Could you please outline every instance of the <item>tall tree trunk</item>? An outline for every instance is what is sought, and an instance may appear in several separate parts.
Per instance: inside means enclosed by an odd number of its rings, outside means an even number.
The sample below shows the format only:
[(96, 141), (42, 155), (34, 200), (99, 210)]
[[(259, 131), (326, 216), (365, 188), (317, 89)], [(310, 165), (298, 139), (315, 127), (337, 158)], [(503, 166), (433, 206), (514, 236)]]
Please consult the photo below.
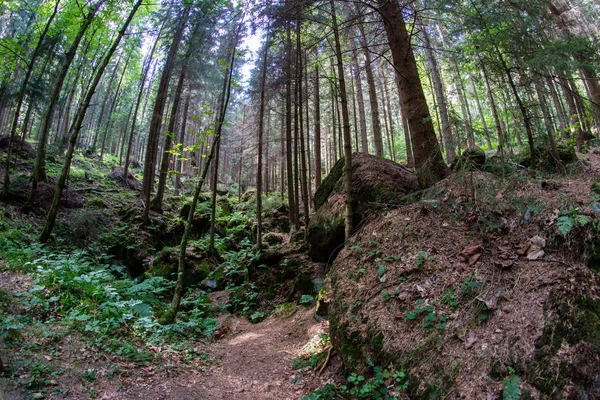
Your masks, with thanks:
[(506, 141), (502, 129), (502, 125), (501, 120), (499, 116), (498, 111), (486, 70), (482, 60), (479, 58), (481, 69), (481, 73), (484, 83), (486, 89), (486, 93), (494, 121), (494, 123), (498, 140), (498, 150), (502, 155), (503, 153)]
[(551, 77), (547, 75), (546, 80), (546, 85), (548, 86), (556, 114), (558, 118), (558, 124), (560, 128), (560, 132), (561, 136), (565, 134), (565, 131), (567, 127), (566, 119), (564, 113), (563, 107), (558, 96), (554, 83)]
[(399, 83), (399, 91), (402, 107), (406, 112), (409, 126), (415, 165), (418, 170), (419, 182), (422, 188), (428, 188), (447, 175), (447, 167), (444, 162), (435, 133), (420, 79), (413, 51), (400, 7), (394, 1), (384, 0), (378, 0), (379, 9), (385, 28), (392, 54), (394, 67), (400, 76)]
[(350, 125), (347, 98), (344, 74), (343, 61), (339, 35), (337, 19), (335, 8), (334, 0), (330, 0), (330, 4), (335, 42), (335, 54), (337, 62), (337, 66), (339, 85), (339, 91), (341, 103), (343, 123), (344, 154), (345, 188), (345, 204), (346, 208), (345, 225), (345, 241), (348, 242), (352, 234), (353, 228), (352, 179), (352, 150)]
[(144, 213), (143, 217), (144, 223), (148, 223), (150, 204), (150, 198), (154, 181), (156, 155), (158, 151), (159, 141), (162, 124), (163, 115), (167, 99), (169, 83), (175, 64), (177, 53), (190, 11), (191, 3), (188, 3), (180, 18), (173, 37), (162, 73), (157, 92), (151, 121), (144, 166), (144, 173), (142, 185), (142, 198), (144, 201)]
[(478, 95), (477, 90), (473, 76), (470, 76), (470, 81), (473, 91), (476, 102), (477, 109), (482, 123), (482, 129), (484, 130), (484, 134), (486, 139), (488, 150), (492, 150), (492, 145), (490, 136), (480, 100)]
[(315, 142), (314, 146), (315, 152), (315, 192), (321, 184), (322, 167), (321, 154), (321, 116), (320, 99), (319, 68), (318, 59), (315, 63), (315, 86), (314, 90), (315, 94), (314, 104), (315, 108)]
[(573, 133), (574, 131), (576, 140), (582, 137), (581, 125), (579, 122), (579, 117), (573, 93), (571, 91), (568, 80), (565, 77), (561, 76), (557, 79), (559, 79), (560, 87), (567, 105), (571, 120), (570, 132)]
[(383, 143), (379, 110), (373, 69), (374, 67), (371, 61), (371, 58), (362, 21), (359, 21), (358, 27), (360, 33), (359, 37), (365, 60), (365, 69), (369, 91), (369, 95), (372, 121), (373, 137), (376, 156), (383, 157)]
[(534, 84), (543, 116), (545, 126), (550, 146), (550, 152), (554, 163), (559, 173), (563, 174), (565, 173), (565, 169), (561, 161), (556, 147), (556, 143), (554, 137), (554, 133), (553, 126), (550, 114), (544, 93), (540, 82), (536, 81), (535, 80)]
[(418, 22), (420, 26), (421, 33), (424, 43), (426, 60), (431, 72), (431, 78), (433, 82), (433, 86), (435, 95), (439, 110), (441, 125), (443, 142), (446, 150), (446, 161), (451, 164), (456, 156), (455, 151), (455, 147), (450, 122), (449, 113), (443, 86), (443, 82), (439, 70), (437, 62), (432, 46), (430, 38), (422, 21), (419, 18)]
[(358, 108), (358, 113), (360, 128), (360, 134), (361, 152), (368, 154), (368, 143), (366, 118), (362, 84), (362, 80), (360, 76), (360, 71), (357, 52), (354, 40), (350, 38), (350, 42), (352, 53), (352, 69), (356, 91), (356, 97)]
[(262, 248), (262, 200), (263, 148), (264, 117), (265, 111), (265, 105), (266, 101), (265, 96), (268, 59), (268, 55), (270, 43), (270, 27), (267, 27), (267, 35), (263, 50), (263, 54), (261, 78), (260, 101), (258, 121), (258, 161), (257, 165), (256, 202), (257, 234), (257, 238), (256, 247), (259, 252)]
[[(138, 85), (138, 94), (133, 115), (133, 118), (128, 140), (127, 150), (123, 172), (123, 181), (127, 183), (127, 179), (132, 151), (132, 147), (139, 108), (144, 94), (144, 87), (152, 64), (152, 60), (164, 27), (166, 20), (165, 18), (160, 28), (149, 55), (148, 55), (143, 67)], [(147, 96), (146, 100), (145, 104), (147, 104)]]
[(100, 163), (102, 163), (104, 154), (107, 137), (109, 134), (109, 129), (113, 126), (113, 122), (111, 120), (113, 114), (119, 102), (121, 90), (121, 86), (127, 69), (130, 58), (130, 55), (128, 55), (120, 77), (119, 81), (117, 85), (115, 94), (109, 112), (106, 125), (104, 132), (101, 146), (100, 159)]
[(289, 21), (286, 28), (286, 71), (285, 94), (286, 134), (286, 164), (288, 196), (288, 202), (290, 229), (294, 230), (297, 224), (296, 219), (296, 207), (294, 191), (293, 161), (292, 158), (292, 114), (291, 85), (292, 75), (291, 54), (292, 50), (291, 27)]
[(308, 230), (310, 206), (308, 197), (308, 184), (306, 154), (306, 146), (304, 136), (303, 109), (303, 91), (302, 82), (303, 78), (302, 74), (303, 70), (302, 49), (300, 38), (301, 32), (301, 18), (298, 14), (297, 22), (296, 43), (297, 47), (298, 61), (297, 73), (298, 109), (297, 119), (299, 124), (299, 135), (298, 139), (300, 144), (300, 187), (304, 211), (304, 220), (305, 228), (304, 232), (306, 237)]
[(111, 46), (107, 52), (102, 62), (99, 66), (85, 97), (78, 111), (76, 118), (73, 123), (69, 140), (69, 146), (65, 157), (65, 161), (59, 179), (58, 179), (52, 204), (48, 214), (47, 220), (40, 237), (40, 242), (46, 243), (49, 238), (55, 223), (62, 192), (65, 186), (78, 136), (81, 129), (86, 112), (96, 88), (104, 72), (120, 42), (127, 30), (130, 23), (138, 9), (141, 5), (143, 0), (138, 0), (134, 5), (132, 10)]
[(12, 150), (17, 131), (21, 109), (29, 80), (33, 71), (34, 66), (42, 48), (43, 43), (55, 17), (57, 14), (60, 0), (57, 0), (53, 11), (40, 35), (35, 48), (27, 66), (27, 70), (17, 97), (16, 106), (9, 138), (8, 146), (6, 151), (5, 174), (4, 179), (2, 196), (4, 197), (8, 196), (10, 181), (10, 170), (11, 166)]
[(173, 138), (175, 134), (175, 126), (177, 119), (177, 115), (184, 87), (184, 83), (187, 71), (187, 59), (183, 64), (181, 70), (178, 83), (175, 91), (174, 98), (171, 110), (169, 122), (165, 138), (160, 168), (160, 175), (156, 195), (151, 204), (152, 208), (156, 210), (161, 210), (168, 174)]
[[(188, 89), (188, 91), (183, 111), (181, 126), (180, 129), (179, 142), (183, 148), (185, 147), (184, 142), (185, 144), (187, 122), (190, 102), (191, 94)], [(183, 163), (179, 156), (176, 161), (176, 166), (175, 191), (177, 195), (179, 195), (181, 186), (181, 175), (183, 172)]]
[(380, 66), (380, 72), (382, 80), (383, 91), (385, 96), (386, 105), (390, 129), (390, 139), (391, 145), (390, 149), (392, 157), (391, 157), (393, 161), (396, 161), (395, 138), (395, 131), (394, 120), (392, 116), (391, 100), (390, 98), (391, 94), (388, 88), (388, 82), (387, 77), (384, 70)]

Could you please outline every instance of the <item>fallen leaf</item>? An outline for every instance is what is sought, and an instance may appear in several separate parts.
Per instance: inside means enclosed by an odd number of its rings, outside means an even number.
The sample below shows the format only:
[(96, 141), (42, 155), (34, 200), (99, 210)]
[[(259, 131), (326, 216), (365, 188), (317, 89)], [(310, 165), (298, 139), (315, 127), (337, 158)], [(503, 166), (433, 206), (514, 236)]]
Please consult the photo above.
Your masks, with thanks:
[(531, 246), (531, 244), (526, 244), (517, 250), (516, 252), (519, 256), (523, 256), (528, 253), (527, 252)]
[(469, 258), (468, 265), (469, 267), (473, 265), (478, 261), (481, 256), (481, 253), (477, 254), (475, 254)]
[(494, 265), (499, 268), (503, 269), (507, 269), (513, 266), (514, 264), (514, 260), (512, 260), (508, 259), (510, 260), (500, 261), (495, 261)]
[(503, 194), (502, 192), (498, 192), (496, 196), (496, 199), (500, 200), (503, 199)]
[(476, 342), (477, 342), (477, 338), (475, 337), (474, 333), (470, 332), (465, 345), (466, 350), (467, 349), (471, 349)]
[(501, 296), (501, 292), (497, 289), (496, 291), (489, 293), (484, 297), (478, 297), (477, 299), (485, 304), (486, 306), (489, 310), (493, 310), (497, 308), (497, 303)]
[(475, 254), (480, 252), (482, 249), (482, 245), (480, 244), (476, 245), (475, 245), (467, 247), (461, 252), (461, 255), (466, 256), (464, 257), (468, 258)]
[(532, 261), (537, 260), (543, 257), (544, 257), (545, 253), (544, 250), (538, 250), (540, 251), (533, 252), (529, 252), (527, 255), (527, 259)]

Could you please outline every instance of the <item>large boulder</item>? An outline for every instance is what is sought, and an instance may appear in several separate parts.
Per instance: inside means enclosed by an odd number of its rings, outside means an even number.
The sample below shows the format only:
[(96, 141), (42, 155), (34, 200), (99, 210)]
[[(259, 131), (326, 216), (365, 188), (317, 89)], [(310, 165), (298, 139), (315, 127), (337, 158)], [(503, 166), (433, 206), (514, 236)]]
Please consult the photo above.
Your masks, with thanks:
[[(352, 170), (353, 224), (355, 228), (372, 210), (385, 208), (390, 205), (398, 205), (404, 195), (420, 190), (416, 176), (408, 169), (392, 161), (362, 153), (354, 153), (352, 157)], [(334, 166), (315, 193), (314, 199), (316, 212), (311, 218), (308, 228), (309, 253), (314, 260), (327, 261), (340, 249), (344, 242), (345, 204), (344, 166), (345, 159), (341, 158)]]
[(462, 154), (453, 161), (452, 167), (455, 171), (472, 170), (480, 170), (484, 165), (486, 161), (486, 155), (484, 150), (478, 147), (472, 147), (464, 150)]

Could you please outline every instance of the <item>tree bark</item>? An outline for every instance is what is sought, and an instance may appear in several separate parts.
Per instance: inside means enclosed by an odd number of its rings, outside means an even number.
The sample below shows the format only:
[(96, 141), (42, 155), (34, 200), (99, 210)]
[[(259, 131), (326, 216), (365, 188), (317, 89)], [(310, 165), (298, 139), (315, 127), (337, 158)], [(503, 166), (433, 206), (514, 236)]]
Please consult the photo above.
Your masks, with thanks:
[(352, 52), (352, 69), (356, 90), (356, 97), (358, 108), (358, 112), (360, 131), (360, 136), (361, 152), (368, 154), (368, 143), (365, 108), (363, 95), (362, 80), (360, 76), (360, 71), (357, 52), (354, 40), (350, 39), (350, 43)]
[(292, 158), (292, 115), (291, 84), (292, 76), (291, 53), (292, 49), (291, 30), (290, 24), (288, 21), (286, 31), (286, 72), (285, 93), (286, 135), (286, 162), (288, 202), (290, 229), (293, 231), (297, 223), (296, 220), (296, 207), (294, 191), (293, 161)]
[(343, 124), (344, 153), (345, 189), (345, 204), (346, 208), (345, 225), (345, 241), (348, 242), (352, 234), (353, 228), (352, 179), (352, 150), (350, 126), (347, 97), (344, 74), (342, 54), (339, 35), (337, 19), (335, 8), (334, 0), (330, 0), (330, 6), (332, 17), (333, 30), (335, 42), (335, 54), (337, 62), (338, 77), (339, 83), (339, 91), (341, 103)]
[(439, 110), (441, 125), (443, 142), (446, 150), (446, 161), (451, 164), (456, 156), (455, 151), (455, 147), (450, 122), (449, 113), (443, 86), (443, 82), (439, 70), (437, 61), (434, 54), (430, 38), (422, 21), (419, 18), (418, 22), (421, 30), (421, 35), (423, 39), (425, 48), (425, 54), (427, 63), (431, 72), (431, 78), (433, 82), (434, 93), (436, 98)]
[(447, 175), (447, 167), (444, 162), (435, 133), (421, 83), (413, 51), (400, 7), (394, 1), (384, 0), (378, 0), (379, 9), (385, 28), (392, 55), (394, 67), (399, 75), (399, 90), (402, 107), (406, 112), (409, 126), (415, 165), (418, 170), (418, 179), (422, 188), (428, 188)]
[(486, 139), (488, 150), (492, 150), (493, 146), (492, 145), (490, 136), (485, 118), (479, 97), (477, 91), (474, 78), (470, 75), (470, 81), (473, 91), (476, 102), (477, 109), (482, 123), (482, 129), (484, 130), (484, 134)]
[[(180, 129), (179, 142), (184, 149), (185, 143), (187, 123), (191, 94), (188, 89), (188, 91), (183, 111), (181, 126)], [(182, 153), (182, 156), (177, 158), (176, 163), (176, 168), (175, 191), (178, 196), (180, 194), (181, 182), (181, 175), (183, 172), (183, 162), (180, 158), (184, 155)]]
[(256, 189), (257, 187), (256, 204), (257, 232), (257, 238), (256, 247), (259, 252), (262, 248), (262, 198), (263, 150), (264, 117), (266, 100), (265, 98), (268, 56), (270, 41), (270, 27), (268, 27), (266, 40), (264, 46), (263, 54), (261, 78), (260, 101), (258, 121), (258, 152), (257, 177)]
[(161, 210), (167, 180), (171, 154), (173, 138), (175, 134), (175, 126), (177, 119), (177, 115), (184, 87), (184, 83), (187, 72), (187, 59), (182, 66), (179, 79), (176, 87), (167, 130), (163, 147), (163, 151), (160, 168), (160, 175), (155, 198), (152, 200), (151, 207), (156, 210)]
[(163, 116), (167, 98), (170, 79), (175, 65), (175, 61), (183, 33), (190, 11), (191, 3), (188, 3), (181, 16), (173, 37), (162, 73), (157, 92), (152, 116), (150, 126), (144, 166), (144, 173), (142, 185), (142, 198), (144, 201), (144, 213), (143, 217), (144, 223), (148, 223), (150, 207), (150, 198), (154, 181), (155, 165), (158, 148)]
[(315, 152), (315, 192), (321, 184), (322, 167), (321, 152), (321, 118), (320, 95), (319, 65), (319, 64), (318, 65), (318, 59), (315, 63), (315, 89), (314, 87), (315, 95), (314, 103), (315, 109), (315, 142), (314, 146)]

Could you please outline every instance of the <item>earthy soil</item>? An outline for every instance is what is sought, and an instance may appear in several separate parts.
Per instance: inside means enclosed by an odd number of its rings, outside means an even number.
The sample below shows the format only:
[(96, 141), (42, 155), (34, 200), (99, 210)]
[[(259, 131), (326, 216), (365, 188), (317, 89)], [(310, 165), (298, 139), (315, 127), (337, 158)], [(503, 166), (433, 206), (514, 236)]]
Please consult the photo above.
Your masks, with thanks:
[[(557, 344), (561, 351), (544, 353), (543, 341), (553, 327), (554, 304), (585, 298), (595, 303), (600, 297), (596, 273), (585, 265), (586, 252), (592, 233), (589, 225), (575, 228), (564, 239), (557, 229), (558, 211), (577, 208), (590, 219), (594, 218), (590, 188), (599, 171), (600, 160), (596, 152), (589, 152), (577, 168), (578, 174), (531, 179), (525, 170), (508, 184), (495, 179), (491, 174), (478, 172), (455, 175), (432, 188), (422, 201), (369, 218), (337, 258), (328, 277), (330, 303), (331, 336), (335, 349), (346, 348), (344, 355), (346, 365), (361, 371), (367, 356), (381, 365), (393, 359), (412, 376), (409, 387), (411, 397), (425, 398), (433, 390), (463, 398), (501, 398), (505, 378), (514, 367), (521, 380), (520, 389), (543, 398), (557, 385), (565, 398), (582, 388), (596, 394), (594, 380), (600, 363), (591, 338), (570, 338)], [(578, 373), (561, 375), (560, 380), (547, 378), (561, 362), (567, 362)], [(532, 240), (540, 236), (545, 239), (545, 255), (529, 258)], [(439, 326), (424, 319), (427, 313), (436, 321), (443, 321)], [(582, 311), (569, 309), (569, 318)]]
[[(185, 357), (166, 357), (161, 364), (141, 364), (117, 362), (113, 357), (98, 353), (95, 349), (87, 348), (82, 339), (70, 334), (65, 336), (59, 346), (60, 351), (41, 357), (66, 371), (51, 384), (66, 389), (63, 393), (48, 395), (46, 399), (83, 399), (87, 398), (106, 399), (238, 399), (242, 400), (261, 399), (298, 399), (332, 380), (334, 367), (327, 368), (321, 376), (308, 367), (299, 371), (292, 370), (292, 361), (311, 338), (327, 332), (328, 322), (317, 322), (313, 319), (312, 310), (302, 309), (288, 317), (272, 316), (256, 325), (236, 317), (227, 317), (223, 323), (225, 335), (214, 343), (198, 345), (198, 353), (206, 353), (209, 364), (186, 362)], [(6, 400), (35, 398), (35, 390), (27, 392), (21, 388), (6, 392)], [(15, 283), (22, 288), (25, 278), (3, 275), (3, 281)], [(97, 378), (92, 382), (87, 382), (80, 376), (87, 371), (93, 371)], [(120, 372), (111, 376), (109, 365), (118, 365)], [(10, 363), (11, 355), (1, 347), (6, 363)], [(4, 378), (1, 383), (6, 389), (8, 381)], [(157, 352), (169, 349), (152, 349)], [(337, 365), (331, 359), (329, 365)]]

